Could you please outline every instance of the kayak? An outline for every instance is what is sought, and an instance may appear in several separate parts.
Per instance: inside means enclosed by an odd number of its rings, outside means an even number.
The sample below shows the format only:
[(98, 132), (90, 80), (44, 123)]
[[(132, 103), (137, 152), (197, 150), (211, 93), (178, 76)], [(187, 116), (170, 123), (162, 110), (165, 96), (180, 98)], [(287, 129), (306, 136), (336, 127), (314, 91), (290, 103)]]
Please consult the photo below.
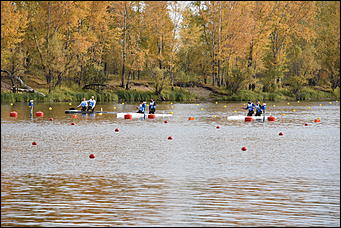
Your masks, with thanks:
[[(253, 119), (251, 120), (263, 120), (264, 116), (246, 116), (241, 115), (237, 116), (229, 116), (228, 115), (227, 120), (245, 120), (246, 117), (251, 118)], [(266, 116), (265, 115), (265, 120), (268, 120), (268, 117), (270, 117), (270, 116)], [(276, 116), (275, 119), (277, 119)], [(272, 117), (273, 117), (272, 115), (271, 118)]]
[(173, 115), (171, 114), (165, 114), (159, 113), (155, 114), (151, 114), (145, 113), (147, 114), (142, 113), (138, 113), (131, 112), (127, 113), (117, 113), (117, 118), (125, 118), (123, 117), (127, 114), (129, 114), (133, 117), (131, 118), (144, 118), (144, 114), (148, 119), (148, 115), (155, 115), (155, 117), (170, 117)]
[(99, 111), (95, 111), (93, 112), (89, 111), (73, 110), (65, 110), (65, 114), (74, 114), (79, 113), (86, 114), (101, 113), (115, 114), (117, 112), (113, 112)]

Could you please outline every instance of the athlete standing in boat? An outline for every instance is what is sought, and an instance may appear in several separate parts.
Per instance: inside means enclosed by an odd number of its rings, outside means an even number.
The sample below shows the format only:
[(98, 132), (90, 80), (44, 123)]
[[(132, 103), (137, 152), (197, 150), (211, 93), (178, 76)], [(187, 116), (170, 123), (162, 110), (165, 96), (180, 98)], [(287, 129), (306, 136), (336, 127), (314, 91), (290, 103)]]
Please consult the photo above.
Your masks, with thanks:
[(149, 106), (149, 114), (154, 114), (156, 110), (156, 104), (154, 100), (152, 98)]
[(88, 104), (88, 100), (87, 102), (86, 98), (83, 98), (83, 101), (79, 104), (81, 105), (76, 106), (78, 107), (76, 108), (81, 107), (81, 111), (84, 112), (86, 111)]
[(89, 111), (94, 112), (94, 111), (96, 104), (96, 100), (95, 100), (93, 95), (89, 101), (88, 99), (88, 106), (87, 111)]

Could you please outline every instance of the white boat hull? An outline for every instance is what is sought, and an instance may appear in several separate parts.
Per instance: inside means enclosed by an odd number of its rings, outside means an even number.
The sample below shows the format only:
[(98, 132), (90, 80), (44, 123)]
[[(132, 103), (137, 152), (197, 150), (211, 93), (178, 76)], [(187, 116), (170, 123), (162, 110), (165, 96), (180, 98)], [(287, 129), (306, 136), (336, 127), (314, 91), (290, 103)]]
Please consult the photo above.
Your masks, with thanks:
[[(228, 115), (227, 120), (245, 120), (245, 116), (246, 118), (247, 116), (240, 115), (238, 116), (229, 116)], [(264, 117), (262, 116), (249, 116), (252, 117), (253, 120), (263, 120)], [(265, 120), (268, 120), (268, 117), (270, 116), (265, 116)]]
[[(123, 117), (127, 114), (131, 114), (132, 116), (132, 118), (144, 118), (144, 114), (142, 113), (135, 113), (131, 112), (129, 113), (117, 113), (117, 118), (125, 118)], [(166, 114), (156, 113), (158, 114), (154, 114), (156, 118), (161, 117), (170, 117), (173, 115), (171, 114)], [(149, 114), (147, 112), (145, 115), (147, 119)]]

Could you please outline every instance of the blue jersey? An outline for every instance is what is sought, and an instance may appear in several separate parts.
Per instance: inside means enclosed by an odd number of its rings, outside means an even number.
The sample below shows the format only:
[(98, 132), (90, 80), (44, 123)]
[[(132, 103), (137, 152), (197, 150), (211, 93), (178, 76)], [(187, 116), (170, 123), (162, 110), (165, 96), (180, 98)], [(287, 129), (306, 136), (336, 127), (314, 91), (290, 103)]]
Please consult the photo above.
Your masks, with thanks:
[(262, 105), (258, 104), (256, 104), (256, 110), (259, 112), (261, 112), (263, 108), (262, 109)]
[(144, 112), (145, 112), (146, 104), (142, 103), (144, 104), (140, 104), (139, 109), (139, 111)]
[(89, 106), (88, 105), (87, 101), (82, 101), (80, 105), (80, 106), (85, 107)]
[(96, 103), (96, 101), (91, 99), (87, 102), (89, 102), (89, 106), (91, 107), (95, 107)]
[(155, 109), (156, 107), (156, 106), (155, 102), (151, 102), (149, 107), (151, 108), (149, 109)]
[(246, 110), (247, 108), (249, 111), (253, 111), (255, 105), (252, 103), (251, 104), (247, 104)]

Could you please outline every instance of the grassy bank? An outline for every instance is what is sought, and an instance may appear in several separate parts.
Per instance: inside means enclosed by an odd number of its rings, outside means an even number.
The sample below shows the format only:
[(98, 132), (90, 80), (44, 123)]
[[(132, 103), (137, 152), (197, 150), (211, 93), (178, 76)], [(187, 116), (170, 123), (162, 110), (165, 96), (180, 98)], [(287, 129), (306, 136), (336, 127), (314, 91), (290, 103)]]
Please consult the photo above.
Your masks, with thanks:
[[(162, 100), (180, 102), (191, 102), (198, 101), (197, 97), (184, 88), (180, 88), (180, 87), (163, 91), (161, 95), (157, 95), (153, 92), (134, 89), (129, 90), (119, 89), (108, 91), (82, 90), (75, 87), (67, 88), (59, 88), (48, 94), (47, 91), (40, 90), (48, 96), (44, 97), (31, 93), (21, 93), (1, 92), (1, 103), (27, 102), (32, 99), (41, 102), (80, 102), (83, 97), (88, 98), (95, 95), (97, 102), (139, 102), (143, 100), (149, 100), (152, 98), (157, 101)], [(224, 95), (213, 93), (206, 100), (215, 101), (245, 101), (249, 100), (276, 101), (309, 100), (317, 100), (340, 99), (340, 88), (338, 88), (333, 91), (323, 91), (306, 87), (302, 89), (300, 92), (295, 95), (290, 91), (286, 89), (281, 89), (274, 93), (258, 92), (247, 90), (242, 90), (235, 94), (229, 95)], [(201, 97), (200, 101), (205, 101), (205, 98)]]
[(31, 93), (13, 93), (11, 92), (1, 93), (1, 103), (27, 102), (32, 99), (36, 101), (43, 102), (80, 102), (84, 96), (88, 100), (91, 96), (95, 96), (97, 102), (137, 102), (149, 100), (152, 98), (155, 100), (160, 100), (161, 98), (167, 101), (188, 102), (195, 101), (196, 97), (185, 89), (180, 88), (176, 88), (173, 90), (166, 90), (159, 96), (149, 91), (129, 90), (119, 89), (112, 91), (104, 91), (84, 90), (68, 88), (61, 88), (57, 89), (49, 94), (42, 90), (40, 91), (48, 95), (45, 98), (37, 94)]
[(282, 89), (272, 93), (264, 92), (256, 92), (248, 90), (242, 90), (235, 94), (227, 96), (214, 96), (214, 99), (218, 101), (246, 101), (250, 100), (253, 101), (257, 100), (268, 101), (286, 101), (299, 100), (303, 101), (305, 100), (309, 101), (318, 100), (340, 99), (340, 89), (338, 88), (333, 91), (328, 92), (305, 87), (297, 94), (293, 94), (290, 90), (286, 89)]

